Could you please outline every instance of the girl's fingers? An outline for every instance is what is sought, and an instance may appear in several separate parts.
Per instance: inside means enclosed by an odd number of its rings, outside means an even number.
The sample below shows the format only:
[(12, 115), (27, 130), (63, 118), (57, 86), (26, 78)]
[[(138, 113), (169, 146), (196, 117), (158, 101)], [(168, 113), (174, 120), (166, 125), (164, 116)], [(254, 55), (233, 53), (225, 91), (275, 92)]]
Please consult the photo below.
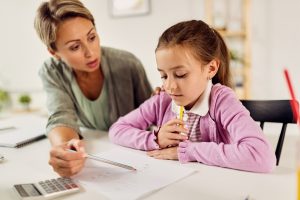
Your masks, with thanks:
[(183, 126), (184, 125), (184, 121), (179, 119), (173, 119), (169, 121), (165, 124), (168, 126), (173, 126), (178, 125), (176, 126), (182, 125)]
[(168, 140), (180, 140), (181, 141), (189, 139), (188, 138), (188, 136), (183, 134), (179, 134), (178, 132), (176, 133), (167, 133), (166, 136)]

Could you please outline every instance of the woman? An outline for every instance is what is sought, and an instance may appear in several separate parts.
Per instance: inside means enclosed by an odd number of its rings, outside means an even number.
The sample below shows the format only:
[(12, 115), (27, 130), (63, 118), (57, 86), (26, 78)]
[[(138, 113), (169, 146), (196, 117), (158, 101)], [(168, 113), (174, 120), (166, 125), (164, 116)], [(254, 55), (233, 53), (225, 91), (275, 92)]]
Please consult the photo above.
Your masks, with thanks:
[[(79, 172), (83, 168), (85, 152), (83, 143), (80, 139), (80, 125), (90, 128), (102, 130), (108, 130), (111, 124), (116, 121), (118, 117), (123, 115), (136, 108), (151, 95), (151, 88), (142, 65), (138, 59), (130, 53), (112, 48), (100, 47), (100, 40), (96, 30), (93, 16), (85, 6), (78, 0), (51, 0), (41, 4), (37, 11), (34, 24), (39, 37), (46, 46), (53, 57), (46, 61), (43, 65), (39, 73), (47, 94), (47, 104), (50, 115), (47, 126), (47, 134), (52, 145), (49, 163), (59, 175), (67, 177), (71, 176)], [(67, 150), (74, 147), (77, 153), (71, 153)]]

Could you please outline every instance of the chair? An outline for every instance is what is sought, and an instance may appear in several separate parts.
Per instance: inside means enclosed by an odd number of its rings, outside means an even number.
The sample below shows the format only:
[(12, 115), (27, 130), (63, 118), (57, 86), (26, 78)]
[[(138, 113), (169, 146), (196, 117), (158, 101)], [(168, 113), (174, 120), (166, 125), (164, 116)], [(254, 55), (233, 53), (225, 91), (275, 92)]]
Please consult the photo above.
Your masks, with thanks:
[[(241, 100), (242, 104), (248, 109), (252, 118), (256, 121), (260, 122), (260, 126), (263, 130), (264, 124), (265, 122), (282, 123), (282, 126), (279, 138), (277, 143), (275, 155), (277, 160), (276, 165), (280, 164), (279, 163), (280, 157), (285, 136), (286, 128), (288, 123), (298, 123), (296, 122), (296, 118), (294, 118), (292, 109), (291, 104), (291, 100)], [(296, 100), (297, 109), (299, 109), (299, 104)]]

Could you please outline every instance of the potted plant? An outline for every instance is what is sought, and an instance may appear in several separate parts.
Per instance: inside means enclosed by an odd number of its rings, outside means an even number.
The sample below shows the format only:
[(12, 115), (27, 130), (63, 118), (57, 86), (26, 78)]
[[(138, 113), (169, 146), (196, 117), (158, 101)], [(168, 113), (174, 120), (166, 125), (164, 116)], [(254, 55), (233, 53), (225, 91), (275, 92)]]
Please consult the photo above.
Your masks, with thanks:
[(30, 108), (29, 106), (31, 102), (31, 98), (29, 94), (22, 94), (21, 96), (20, 94), (19, 100), (20, 104), (24, 107), (25, 110), (29, 110)]
[(5, 90), (0, 88), (0, 112), (5, 108), (9, 106), (10, 102), (10, 97), (9, 93)]

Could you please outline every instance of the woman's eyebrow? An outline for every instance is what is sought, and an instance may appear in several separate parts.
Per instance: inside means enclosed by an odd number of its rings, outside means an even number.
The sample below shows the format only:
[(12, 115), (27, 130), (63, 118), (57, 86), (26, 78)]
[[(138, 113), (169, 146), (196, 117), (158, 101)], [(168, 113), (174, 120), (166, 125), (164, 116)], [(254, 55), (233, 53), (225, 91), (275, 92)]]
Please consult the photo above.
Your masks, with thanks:
[[(81, 39), (72, 39), (74, 40), (70, 40), (65, 43), (65, 45), (71, 42), (81, 41), (79, 40)], [(92, 27), (87, 33), (86, 35), (88, 36), (92, 31), (93, 30), (96, 28)]]

